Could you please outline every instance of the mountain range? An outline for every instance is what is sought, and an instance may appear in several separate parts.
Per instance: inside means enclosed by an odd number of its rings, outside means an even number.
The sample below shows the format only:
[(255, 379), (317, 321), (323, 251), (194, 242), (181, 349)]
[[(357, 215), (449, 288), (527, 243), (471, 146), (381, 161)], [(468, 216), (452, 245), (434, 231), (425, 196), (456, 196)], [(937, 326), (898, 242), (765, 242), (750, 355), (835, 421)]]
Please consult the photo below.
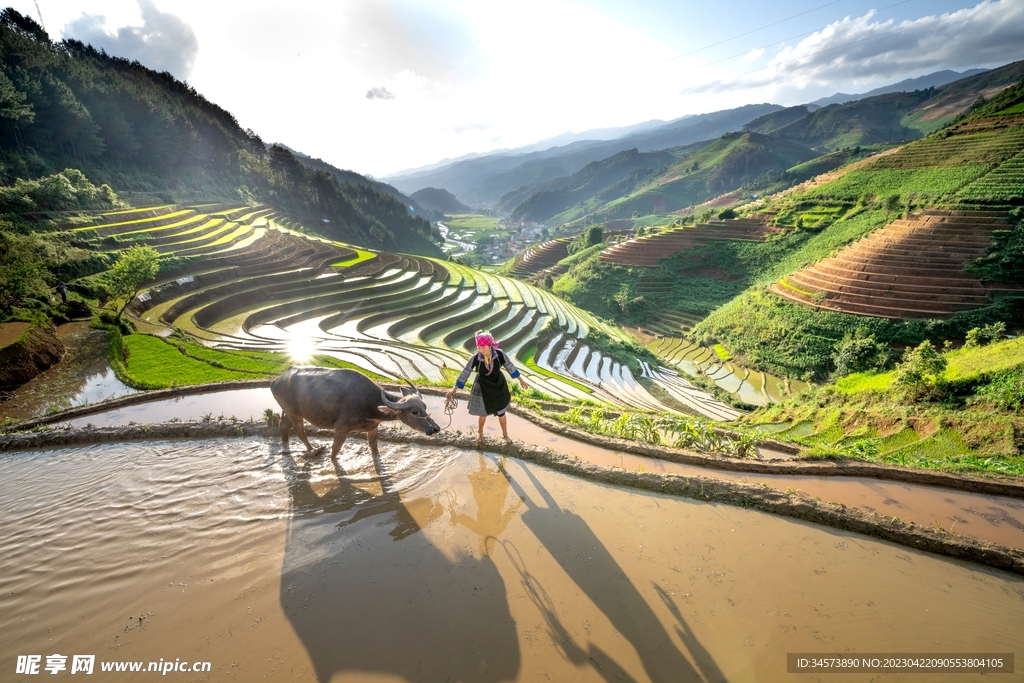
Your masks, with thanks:
[[(922, 137), (952, 121), (981, 97), (988, 98), (1024, 77), (1024, 61), (991, 70), (941, 71), (856, 95), (839, 94), (792, 108), (766, 103), (683, 118), (668, 122), (648, 121), (628, 129), (617, 139), (577, 139), (539, 151), (535, 146), (459, 160), (440, 166), (387, 177), (391, 185), (410, 194), (423, 187), (444, 188), (468, 204), (508, 213), (514, 220), (562, 222), (588, 215), (595, 217), (619, 217), (632, 211), (677, 210), (736, 188), (766, 174), (784, 175), (790, 160), (794, 165), (847, 148), (899, 144)], [(739, 132), (746, 133), (716, 147), (712, 144), (715, 139)], [(551, 138), (551, 142), (586, 136), (587, 132)], [(830, 157), (836, 163), (854, 158), (848, 154)], [(821, 172), (831, 167), (826, 163), (809, 166)], [(620, 129), (601, 129), (596, 137)], [(794, 182), (803, 177), (796, 172), (788, 177)], [(638, 199), (645, 194), (658, 197), (650, 201)], [(683, 165), (679, 161), (697, 155)]]

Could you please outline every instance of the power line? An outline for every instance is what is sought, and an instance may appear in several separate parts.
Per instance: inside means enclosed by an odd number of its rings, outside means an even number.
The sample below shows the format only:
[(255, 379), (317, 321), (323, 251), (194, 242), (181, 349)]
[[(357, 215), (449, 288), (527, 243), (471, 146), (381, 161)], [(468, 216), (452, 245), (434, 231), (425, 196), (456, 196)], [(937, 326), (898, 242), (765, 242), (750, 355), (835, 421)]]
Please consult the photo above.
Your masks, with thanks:
[(738, 38), (743, 37), (813, 12), (818, 10), (841, 2), (843, 0), (834, 0), (801, 13), (800, 13), (744, 33), (733, 36), (720, 41), (668, 59), (657, 63), (651, 66), (658, 66), (702, 51), (725, 43)]
[(42, 16), (41, 11), (39, 7), (38, 0), (34, 0), (34, 3), (37, 10), (37, 14), (40, 20), (40, 24), (44, 31), (46, 31)]
[[(763, 49), (784, 43), (794, 39), (809, 36), (823, 29), (819, 28), (811, 31), (796, 35), (768, 44), (752, 49), (754, 50)], [(748, 54), (751, 50), (746, 50), (743, 52), (739, 53), (694, 67), (691, 68), (695, 69), (700, 69)], [(913, 0), (901, 0), (903, 1), (876, 10), (876, 12), (881, 12), (891, 8), (911, 2)], [(751, 73), (760, 69), (756, 69), (747, 73)], [(881, 36), (886, 34), (877, 34)], [(831, 49), (835, 48), (827, 48)]]

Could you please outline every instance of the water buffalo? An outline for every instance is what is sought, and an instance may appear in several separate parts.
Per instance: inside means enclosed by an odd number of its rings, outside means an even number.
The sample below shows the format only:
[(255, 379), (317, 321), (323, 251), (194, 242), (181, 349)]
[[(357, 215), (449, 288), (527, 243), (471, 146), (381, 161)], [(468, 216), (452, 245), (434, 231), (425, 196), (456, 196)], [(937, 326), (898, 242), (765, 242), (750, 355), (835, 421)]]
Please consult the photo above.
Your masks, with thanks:
[(334, 429), (332, 458), (336, 457), (347, 436), (354, 431), (365, 431), (372, 455), (378, 457), (378, 426), (381, 421), (400, 420), (411, 427), (428, 435), (435, 435), (440, 429), (427, 413), (425, 403), (417, 390), (402, 389), (402, 397), (393, 397), (365, 376), (355, 370), (292, 366), (272, 382), (270, 387), (273, 395), (282, 408), (281, 430), (282, 442), (287, 447), (290, 428), (293, 427), (309, 452), (313, 450), (304, 431), (304, 420), (316, 427)]

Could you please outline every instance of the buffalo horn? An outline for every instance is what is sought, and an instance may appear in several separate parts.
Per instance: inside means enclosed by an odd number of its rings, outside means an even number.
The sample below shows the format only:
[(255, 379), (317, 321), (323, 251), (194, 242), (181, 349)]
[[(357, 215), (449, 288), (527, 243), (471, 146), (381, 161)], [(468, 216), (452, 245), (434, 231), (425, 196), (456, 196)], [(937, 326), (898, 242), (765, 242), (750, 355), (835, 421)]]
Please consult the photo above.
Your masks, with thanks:
[(422, 396), (420, 392), (417, 387), (410, 382), (407, 378), (403, 378), (406, 383), (410, 386), (417, 397), (422, 398)]
[(402, 404), (391, 400), (388, 396), (385, 390), (382, 389), (381, 393), (381, 397), (384, 404), (389, 408), (396, 410), (401, 410), (405, 407)]

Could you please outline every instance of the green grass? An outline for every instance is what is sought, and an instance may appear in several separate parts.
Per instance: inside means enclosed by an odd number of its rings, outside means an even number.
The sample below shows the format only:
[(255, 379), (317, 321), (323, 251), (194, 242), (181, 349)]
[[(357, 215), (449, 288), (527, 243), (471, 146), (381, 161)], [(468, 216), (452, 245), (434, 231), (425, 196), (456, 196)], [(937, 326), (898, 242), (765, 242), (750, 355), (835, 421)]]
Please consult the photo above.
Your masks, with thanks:
[[(944, 377), (945, 381), (971, 380), (985, 374), (995, 373), (1021, 365), (1024, 361), (1024, 336), (970, 349), (963, 348), (943, 354), (948, 362)], [(864, 391), (885, 391), (892, 387), (894, 372), (873, 372), (853, 373), (836, 381), (835, 388), (846, 394), (852, 394)]]
[(970, 452), (961, 435), (954, 430), (946, 428), (930, 437), (918, 440), (913, 443), (890, 454), (887, 459), (912, 458), (917, 459), (926, 458), (930, 459), (937, 458), (945, 458), (958, 455), (965, 455)]
[(893, 379), (893, 372), (876, 372), (869, 372), (853, 373), (838, 380), (835, 384), (836, 389), (844, 393), (849, 394), (865, 391), (882, 391), (887, 390), (891, 387)]
[(911, 444), (918, 442), (921, 438), (920, 434), (912, 428), (908, 427), (895, 433), (883, 438), (877, 440), (876, 444), (880, 454), (884, 454), (901, 450)]
[(953, 380), (970, 379), (986, 373), (994, 373), (1014, 367), (1024, 363), (1024, 337), (1014, 338), (971, 349), (961, 349), (945, 354), (947, 361), (947, 367), (945, 375), (946, 380)]
[(724, 361), (729, 361), (732, 357), (732, 353), (721, 344), (714, 344), (713, 349), (715, 353), (719, 360)]
[[(285, 353), (260, 351), (225, 351), (212, 349), (177, 338), (166, 339), (144, 334), (134, 334), (123, 338), (123, 343), (130, 355), (118, 377), (135, 388), (152, 389), (201, 384), (232, 380), (277, 376), (294, 363)], [(392, 379), (327, 355), (317, 355), (310, 360), (315, 366), (353, 369), (379, 382), (390, 382)]]
[(124, 345), (130, 354), (125, 365), (126, 383), (137, 388), (151, 389), (202, 384), (231, 380), (250, 379), (259, 376), (249, 372), (243, 372), (216, 367), (205, 361), (187, 357), (174, 346), (157, 337), (141, 334), (134, 334), (124, 338)]
[(997, 111), (997, 115), (1009, 115), (1013, 114), (1024, 113), (1024, 102), (1021, 102), (1009, 107), (998, 112)]
[(172, 338), (164, 341), (179, 350), (186, 356), (221, 366), (223, 369), (267, 375), (277, 375), (293, 363), (283, 354), (279, 353), (271, 354), (264, 352), (261, 357), (247, 352), (223, 351), (210, 348)]
[[(492, 232), (497, 230), (500, 220), (499, 218), (495, 217), (476, 214), (456, 214), (447, 217), (443, 222), (452, 231), (462, 234), (467, 231), (471, 231), (475, 233)], [(474, 234), (473, 237), (478, 238), (483, 235)]]
[(813, 297), (815, 293), (801, 289), (790, 283), (784, 278), (783, 278), (778, 281), (779, 285), (785, 288), (805, 296), (809, 297)]
[(801, 195), (805, 198), (823, 198), (856, 201), (864, 196), (883, 197), (896, 194), (905, 196), (912, 193), (925, 195), (935, 198), (953, 194), (962, 187), (978, 178), (992, 167), (988, 164), (966, 163), (953, 167), (936, 167), (909, 169), (886, 169), (850, 171), (839, 178), (811, 189)]
[(378, 255), (374, 252), (364, 250), (348, 244), (343, 244), (342, 246), (355, 252), (355, 256), (331, 264), (332, 267), (351, 267), (363, 262), (372, 259)]

